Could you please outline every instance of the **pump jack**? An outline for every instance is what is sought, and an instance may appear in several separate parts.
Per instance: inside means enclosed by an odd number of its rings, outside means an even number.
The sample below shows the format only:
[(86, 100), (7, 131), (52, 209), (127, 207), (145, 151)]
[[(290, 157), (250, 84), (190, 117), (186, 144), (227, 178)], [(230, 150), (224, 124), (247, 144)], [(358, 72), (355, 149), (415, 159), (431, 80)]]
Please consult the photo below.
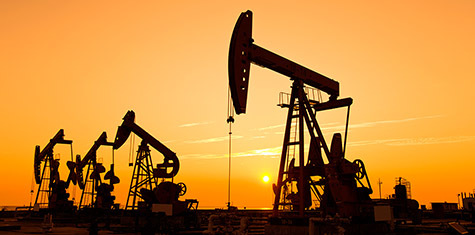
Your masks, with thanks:
[[(338, 133), (334, 133), (330, 149), (328, 146), (316, 117), (318, 111), (347, 107), (349, 112), (349, 108), (352, 103), (352, 98), (338, 99), (339, 93), (339, 83), (331, 79), (276, 54), (253, 43), (252, 34), (252, 12), (248, 11), (241, 14), (234, 28), (230, 45), (228, 66), (230, 91), (236, 114), (242, 114), (246, 112), (246, 106), (250, 66), (251, 62), (289, 77), (292, 81), (292, 89), (289, 104), (283, 104), (288, 110), (285, 132), (277, 182), (273, 186), (275, 197), (273, 208), (274, 217), (280, 216), (283, 208), (298, 212), (298, 217), (304, 217), (305, 212), (312, 204), (312, 192), (320, 203), (320, 208), (325, 216), (338, 214), (343, 217), (355, 217), (368, 218), (372, 216), (372, 207), (369, 195), (372, 191), (364, 165), (361, 160), (349, 161), (344, 157), (346, 149), (343, 149), (341, 135)], [(305, 91), (306, 87), (316, 88), (328, 94), (330, 99), (324, 102), (309, 99)], [(310, 137), (310, 146), (308, 150), (307, 162), (305, 164), (304, 131), (304, 122), (308, 130)], [(293, 119), (297, 119), (297, 138), (292, 142), (290, 136)], [(290, 156), (289, 150), (291, 146), (297, 148), (298, 156)], [(322, 148), (329, 163), (324, 163), (322, 156)], [(346, 148), (346, 137), (348, 125), (348, 116), (344, 143)], [(313, 178), (320, 177), (318, 181)], [(291, 188), (297, 188), (297, 192)]]
[[(112, 162), (110, 171), (106, 173), (105, 179), (110, 179), (110, 184), (103, 183), (100, 174), (106, 171), (102, 163), (97, 163), (97, 151), (101, 145), (109, 146), (113, 146), (113, 142), (107, 142), (107, 135), (104, 131), (95, 142), (91, 148), (81, 161), (79, 154), (77, 155), (75, 167), (75, 171), (77, 176), (77, 181), (79, 186), (82, 191), (79, 208), (86, 206), (88, 206), (96, 208), (111, 209), (115, 198), (111, 193), (114, 187), (113, 185), (119, 183), (120, 179), (114, 174), (114, 165)], [(88, 166), (85, 179), (83, 176), (83, 170), (86, 165)]]
[[(72, 140), (64, 140), (64, 130), (61, 128), (45, 147), (41, 152), (39, 144), (35, 147), (34, 166), (34, 171), (35, 181), (38, 186), (37, 193), (34, 206), (44, 207), (43, 204), (46, 204), (48, 209), (71, 209), (73, 205), (72, 201), (68, 201), (69, 195), (66, 191), (69, 184), (69, 179), (67, 183), (60, 179), (58, 168), (59, 168), (59, 160), (54, 159), (53, 151), (55, 144), (72, 144)], [(41, 165), (43, 161), (43, 170), (41, 170)]]
[[(155, 203), (166, 204), (173, 204), (173, 212), (183, 211), (189, 206), (189, 202), (184, 202), (178, 201), (178, 196), (183, 196), (186, 192), (186, 187), (184, 183), (173, 184), (173, 177), (178, 173), (179, 167), (179, 161), (176, 154), (147, 132), (135, 123), (135, 113), (129, 110), (123, 118), (123, 123), (119, 126), (113, 148), (118, 149), (124, 144), (132, 131), (143, 140), (138, 149), (128, 196), (126, 205), (126, 209), (138, 209), (137, 197), (144, 201), (150, 205)], [(153, 168), (152, 160), (148, 144), (164, 155), (164, 163), (157, 164), (157, 168)], [(162, 178), (162, 182), (158, 183), (157, 180)], [(171, 179), (171, 181), (165, 181), (165, 179)]]

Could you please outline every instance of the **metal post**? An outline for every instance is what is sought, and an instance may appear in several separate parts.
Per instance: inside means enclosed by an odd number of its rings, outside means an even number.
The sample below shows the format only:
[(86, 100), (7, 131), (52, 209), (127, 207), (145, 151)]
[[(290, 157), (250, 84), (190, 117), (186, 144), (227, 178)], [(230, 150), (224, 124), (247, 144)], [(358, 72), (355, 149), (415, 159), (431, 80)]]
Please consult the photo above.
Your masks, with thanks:
[(458, 201), (458, 209), (460, 209), (461, 208), (460, 203), (460, 194), (457, 195)]
[(231, 184), (231, 146), (232, 130), (231, 128), (232, 124), (233, 123), (229, 122), (229, 148), (228, 152), (229, 156), (228, 171), (228, 200), (227, 205), (229, 210), (230, 208), (230, 202)]
[(350, 106), (348, 106), (347, 109), (347, 115), (345, 129), (344, 145), (343, 148), (343, 157), (345, 157), (346, 151), (346, 147), (348, 132), (349, 123), (350, 111)]
[(303, 87), (303, 83), (301, 80), (297, 80), (299, 84), (298, 83), (299, 89), (298, 88), (299, 94), (299, 109), (303, 109), (299, 110), (299, 185), (298, 189), (299, 197), (299, 216), (303, 217), (304, 213), (305, 205), (305, 197), (304, 174), (304, 120), (303, 116), (304, 112), (303, 110), (305, 107), (304, 108), (303, 100), (304, 92)]
[(380, 178), (378, 178), (379, 191), (379, 195), (380, 201), (382, 199), (381, 194), (381, 187), (382, 181), (381, 183)]

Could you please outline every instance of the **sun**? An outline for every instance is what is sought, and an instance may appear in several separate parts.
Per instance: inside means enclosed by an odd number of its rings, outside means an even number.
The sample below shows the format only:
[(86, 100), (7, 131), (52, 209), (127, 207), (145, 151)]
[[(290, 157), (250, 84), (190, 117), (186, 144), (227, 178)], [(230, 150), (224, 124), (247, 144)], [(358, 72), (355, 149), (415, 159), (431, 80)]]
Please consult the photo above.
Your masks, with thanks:
[(265, 177), (264, 175), (262, 179), (265, 183), (269, 182), (270, 179), (269, 176), (265, 175)]

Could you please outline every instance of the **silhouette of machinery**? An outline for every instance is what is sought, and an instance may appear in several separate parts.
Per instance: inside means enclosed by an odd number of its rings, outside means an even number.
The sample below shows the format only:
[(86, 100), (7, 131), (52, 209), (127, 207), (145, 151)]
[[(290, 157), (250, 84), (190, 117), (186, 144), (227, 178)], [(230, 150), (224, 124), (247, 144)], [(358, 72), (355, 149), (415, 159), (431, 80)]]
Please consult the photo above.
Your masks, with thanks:
[[(75, 177), (79, 186), (82, 191), (81, 198), (79, 204), (79, 208), (88, 207), (107, 209), (111, 209), (114, 203), (115, 197), (111, 195), (115, 184), (119, 183), (120, 179), (114, 174), (114, 163), (112, 163), (109, 170), (104, 177), (104, 180), (110, 180), (109, 184), (103, 182), (100, 174), (105, 172), (105, 168), (102, 163), (97, 162), (97, 150), (102, 146), (113, 146), (113, 142), (107, 142), (107, 135), (104, 131), (95, 142), (91, 148), (87, 153), (82, 160), (78, 154), (76, 158), (76, 163), (68, 163), (72, 166), (75, 166), (70, 168), (75, 172)], [(87, 166), (86, 176), (83, 178), (83, 169)]]
[[(71, 180), (69, 178), (67, 182), (60, 179), (59, 168), (60, 163), (58, 159), (54, 159), (53, 150), (56, 144), (72, 144), (72, 140), (64, 140), (64, 132), (61, 128), (45, 147), (41, 152), (39, 144), (35, 147), (34, 166), (34, 173), (35, 181), (38, 186), (37, 194), (35, 200), (35, 207), (42, 208), (47, 208), (53, 210), (71, 210), (73, 207), (73, 201), (69, 201), (69, 195), (66, 191)], [(72, 153), (72, 146), (71, 148), (71, 155)]]
[[(292, 82), (292, 88), (288, 103), (282, 102), (280, 106), (288, 109), (284, 138), (277, 181), (273, 186), (275, 197), (273, 208), (274, 216), (278, 216), (283, 211), (291, 211), (290, 215), (298, 213), (298, 217), (303, 217), (305, 213), (312, 205), (312, 193), (317, 200), (324, 215), (333, 215), (338, 214), (344, 217), (354, 217), (368, 218), (373, 216), (373, 209), (370, 197), (372, 190), (362, 160), (348, 161), (345, 157), (346, 138), (348, 127), (349, 106), (353, 103), (351, 98), (338, 99), (339, 93), (339, 83), (329, 78), (278, 55), (255, 44), (252, 38), (252, 11), (242, 12), (238, 19), (233, 32), (230, 46), (228, 66), (230, 91), (236, 114), (242, 114), (246, 112), (246, 106), (251, 62), (289, 77)], [(317, 112), (333, 109), (347, 107), (348, 113), (344, 141), (339, 133), (334, 134), (329, 148), (316, 117)], [(327, 101), (315, 99), (309, 95), (315, 88), (324, 92), (329, 96)], [(305, 128), (307, 128), (310, 146), (306, 149), (304, 145)], [(328, 163), (324, 163), (322, 151), (325, 155)]]
[(384, 199), (374, 200), (377, 204), (386, 204), (391, 206), (393, 213), (395, 221), (404, 221), (411, 220), (413, 224), (420, 224), (422, 221), (422, 212), (419, 208), (419, 204), (418, 201), (411, 198), (410, 187), (410, 182), (405, 179), (401, 177), (396, 177), (396, 182), (394, 189), (394, 194), (388, 198)]
[[(179, 161), (176, 154), (147, 132), (135, 123), (135, 113), (129, 110), (123, 118), (123, 123), (119, 126), (113, 148), (116, 149), (121, 148), (132, 132), (142, 139), (141, 143), (138, 149), (136, 158), (128, 196), (126, 204), (126, 209), (134, 210), (139, 208), (138, 200), (143, 200), (146, 206), (150, 207), (154, 204), (173, 204), (173, 214), (183, 212), (190, 206), (191, 201), (179, 201), (178, 198), (186, 193), (186, 187), (184, 183), (173, 183), (173, 177), (179, 172)], [(156, 168), (153, 167), (152, 160), (150, 153), (149, 145), (161, 153), (164, 158), (163, 162), (156, 165)], [(158, 182), (159, 178), (161, 182)]]

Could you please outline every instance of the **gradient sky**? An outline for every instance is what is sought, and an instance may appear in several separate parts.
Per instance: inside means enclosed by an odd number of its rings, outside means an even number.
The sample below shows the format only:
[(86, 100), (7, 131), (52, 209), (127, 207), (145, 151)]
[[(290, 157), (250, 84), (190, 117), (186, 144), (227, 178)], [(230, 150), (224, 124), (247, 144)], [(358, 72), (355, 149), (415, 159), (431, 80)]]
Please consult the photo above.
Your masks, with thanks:
[[(175, 180), (187, 184), (188, 191), (184, 198), (198, 198), (201, 207), (224, 207), (227, 200), (227, 55), (232, 30), (240, 13), (248, 9), (254, 12), (253, 36), (255, 43), (340, 82), (341, 97), (352, 97), (354, 101), (351, 112), (347, 157), (351, 161), (359, 157), (364, 161), (375, 192), (372, 196), (378, 198), (377, 179), (382, 179), (382, 197), (392, 194), (395, 178), (401, 176), (412, 182), (412, 197), (422, 204), (444, 201), (456, 202), (458, 192), (472, 192), (475, 187), (475, 128), (474, 122), (475, 54), (475, 2), (467, 0), (451, 1), (207, 1), (20, 1), (0, 1), (0, 101), (2, 113), (0, 117), (0, 205), (29, 205), (32, 182), (34, 146), (44, 147), (57, 131), (63, 127), (67, 139), (73, 140), (74, 154), (84, 155), (104, 130), (111, 141), (127, 110), (135, 110), (138, 124), (177, 153), (182, 166)], [(232, 203), (236, 206), (252, 208), (271, 207), (272, 197), (271, 185), (260, 180), (267, 173), (273, 183), (276, 179), (287, 110), (276, 107), (279, 91), (290, 92), (289, 78), (253, 65), (251, 71), (247, 114), (237, 116), (233, 129)], [(129, 143), (115, 152), (117, 173), (121, 180), (114, 193), (118, 202), (124, 205), (133, 168), (128, 166)], [(329, 111), (318, 117), (327, 135), (343, 129), (345, 112)], [(65, 163), (70, 157), (69, 146), (58, 146), (55, 150), (61, 157), (62, 179), (68, 177)], [(111, 149), (103, 146), (98, 155), (107, 167), (111, 161)], [(163, 160), (158, 152), (151, 151), (154, 163)], [(81, 192), (70, 190), (78, 199)]]

